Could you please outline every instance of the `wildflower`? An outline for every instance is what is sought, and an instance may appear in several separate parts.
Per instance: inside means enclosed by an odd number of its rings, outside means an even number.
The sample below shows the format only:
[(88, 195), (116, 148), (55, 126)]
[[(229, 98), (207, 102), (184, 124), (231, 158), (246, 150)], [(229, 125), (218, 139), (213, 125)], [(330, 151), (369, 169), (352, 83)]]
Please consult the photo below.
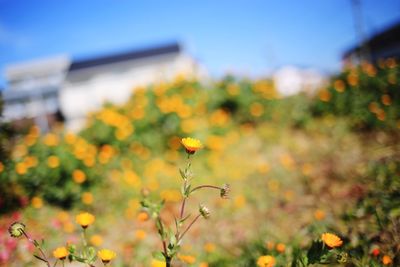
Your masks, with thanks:
[(215, 244), (211, 243), (206, 243), (204, 246), (204, 250), (209, 253), (211, 253), (211, 252), (215, 251), (216, 247)]
[(137, 216), (137, 220), (141, 222), (147, 221), (149, 218), (149, 216), (147, 212), (143, 211), (141, 211)]
[(273, 267), (275, 264), (275, 258), (273, 256), (267, 255), (263, 255), (265, 256), (260, 256), (257, 261), (257, 266), (262, 267)]
[(210, 216), (210, 210), (205, 206), (201, 204), (199, 207), (199, 211), (201, 215), (202, 216), (206, 219), (208, 219)]
[(74, 181), (79, 184), (83, 183), (86, 179), (86, 174), (81, 170), (78, 169), (74, 170), (72, 174), (73, 178)]
[(38, 197), (33, 197), (31, 201), (32, 206), (37, 209), (41, 208), (43, 206), (43, 202), (42, 198)]
[(331, 248), (340, 247), (343, 243), (343, 242), (337, 235), (330, 233), (323, 233), (321, 237), (322, 241), (329, 247)]
[(284, 244), (282, 243), (278, 243), (276, 246), (276, 250), (280, 253), (284, 253), (285, 252), (285, 248), (286, 248)]
[(47, 163), (50, 168), (57, 168), (59, 165), (59, 159), (58, 157), (53, 155), (53, 156), (48, 157), (47, 162)]
[(106, 249), (101, 249), (103, 250), (98, 251), (98, 256), (102, 261), (105, 264), (109, 263), (110, 261), (116, 257), (116, 253), (114, 251)]
[(390, 256), (386, 255), (384, 255), (382, 259), (382, 263), (385, 265), (389, 265), (392, 264), (393, 261), (392, 260)]
[(22, 175), (26, 174), (27, 173), (27, 169), (26, 165), (22, 162), (18, 162), (20, 163), (17, 163), (15, 167), (17, 174)]
[(0, 164), (0, 174), (4, 169), (4, 165), (1, 161)]
[(153, 259), (151, 263), (151, 267), (166, 267), (166, 262)]
[(375, 247), (371, 252), (372, 255), (376, 257), (380, 254), (380, 252), (379, 248)]
[(99, 235), (96, 234), (96, 235), (91, 236), (90, 241), (91, 244), (95, 246), (100, 246), (103, 242), (103, 238)]
[(21, 236), (22, 235), (24, 230), (25, 230), (25, 225), (22, 223), (18, 222), (14, 222), (13, 225), (12, 223), (8, 229), (9, 233), (10, 233), (11, 237), (17, 238)]
[(59, 247), (53, 251), (53, 256), (58, 259), (60, 260), (64, 260), (69, 254), (69, 253), (66, 247)]
[(137, 240), (141, 240), (145, 239), (147, 234), (146, 233), (144, 230), (139, 230), (141, 229), (137, 230), (136, 229), (135, 236)]
[(194, 264), (196, 260), (197, 259), (193, 256), (189, 255), (178, 255), (178, 258), (182, 261), (188, 264)]
[(181, 141), (182, 144), (185, 148), (187, 153), (190, 154), (194, 154), (195, 152), (203, 147), (200, 141), (196, 139), (188, 137), (189, 138), (183, 138)]
[(315, 211), (314, 214), (314, 218), (319, 221), (323, 220), (326, 216), (325, 212), (322, 210), (319, 209)]
[(220, 194), (221, 198), (225, 199), (229, 198), (229, 194), (231, 189), (230, 190), (230, 185), (228, 184), (224, 184), (221, 189)]
[(95, 221), (95, 216), (89, 213), (85, 212), (84, 213), (80, 213), (80, 214), (76, 216), (76, 222), (81, 225), (81, 227), (85, 229)]
[(83, 193), (81, 198), (83, 203), (87, 205), (89, 205), (93, 203), (93, 194), (89, 192), (85, 192)]

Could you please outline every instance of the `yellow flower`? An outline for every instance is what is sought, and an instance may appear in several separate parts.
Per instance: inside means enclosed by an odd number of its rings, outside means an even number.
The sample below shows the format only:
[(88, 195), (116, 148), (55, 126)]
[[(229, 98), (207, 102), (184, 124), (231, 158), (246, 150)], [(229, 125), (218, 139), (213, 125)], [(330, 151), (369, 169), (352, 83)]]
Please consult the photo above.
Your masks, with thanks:
[(275, 264), (275, 258), (273, 256), (267, 255), (263, 255), (265, 256), (260, 256), (257, 261), (257, 266), (262, 267), (273, 267)]
[(76, 216), (76, 222), (81, 225), (84, 229), (88, 227), (90, 225), (95, 221), (95, 216), (89, 213), (85, 212), (84, 213), (80, 213), (80, 214)]
[(151, 263), (151, 267), (166, 267), (166, 262), (153, 259)]
[(331, 248), (340, 247), (343, 243), (343, 242), (337, 235), (330, 233), (323, 233), (321, 237), (322, 241), (329, 247)]
[(183, 138), (181, 141), (182, 144), (185, 148), (187, 153), (190, 154), (194, 154), (195, 152), (203, 147), (200, 141), (196, 139), (188, 137), (187, 138)]
[(102, 262), (106, 264), (110, 262), (110, 261), (116, 257), (116, 253), (114, 251), (106, 249), (101, 249), (103, 250), (98, 251), (98, 256), (102, 261)]
[(1, 161), (0, 164), (0, 174), (4, 169), (4, 165)]
[(58, 259), (60, 260), (64, 260), (69, 254), (69, 253), (66, 247), (59, 247), (53, 251), (53, 256)]
[(58, 157), (53, 155), (53, 156), (48, 157), (47, 162), (48, 166), (51, 168), (57, 168), (59, 165), (59, 161)]
[(393, 261), (392, 260), (390, 256), (386, 255), (384, 255), (382, 259), (382, 263), (385, 265), (389, 265), (392, 264)]

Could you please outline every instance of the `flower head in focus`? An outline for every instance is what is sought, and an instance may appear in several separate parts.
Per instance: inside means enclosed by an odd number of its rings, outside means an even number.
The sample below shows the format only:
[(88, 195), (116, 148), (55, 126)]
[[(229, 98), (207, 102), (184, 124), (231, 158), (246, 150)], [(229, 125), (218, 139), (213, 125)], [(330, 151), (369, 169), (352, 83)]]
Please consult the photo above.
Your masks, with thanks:
[(110, 261), (116, 257), (116, 253), (114, 251), (107, 249), (103, 249), (99, 251), (98, 252), (98, 256), (102, 261), (105, 264), (109, 263)]
[(83, 212), (85, 213), (80, 213), (80, 214), (76, 216), (76, 222), (81, 225), (82, 228), (86, 229), (89, 225), (93, 224), (95, 220), (95, 216), (87, 212)]
[(322, 241), (329, 247), (331, 248), (340, 247), (343, 243), (343, 241), (337, 235), (330, 233), (323, 233), (321, 237)]
[(257, 261), (257, 266), (262, 267), (273, 267), (275, 265), (275, 261), (276, 262), (274, 257), (269, 255), (263, 255), (265, 256), (260, 256)]
[(64, 260), (69, 254), (69, 253), (66, 247), (60, 247), (56, 248), (53, 252), (53, 256), (58, 259), (60, 260)]
[(202, 148), (203, 146), (199, 140), (194, 138), (186, 137), (188, 138), (183, 138), (181, 141), (182, 144), (185, 148), (187, 153), (189, 154), (193, 154), (198, 150)]

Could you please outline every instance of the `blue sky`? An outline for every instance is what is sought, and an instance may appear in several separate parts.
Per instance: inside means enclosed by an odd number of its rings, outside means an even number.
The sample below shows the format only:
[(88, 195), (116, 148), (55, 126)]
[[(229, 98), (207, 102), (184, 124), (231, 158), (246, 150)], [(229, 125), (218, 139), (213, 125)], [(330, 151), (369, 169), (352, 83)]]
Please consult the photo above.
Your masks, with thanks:
[[(250, 0), (205, 0), (179, 1), (167, 0), (163, 1), (147, 0), (136, 1), (120, 0), (0, 0), (0, 87), (4, 87), (3, 69), (7, 64), (67, 53), (76, 58), (83, 58), (154, 45), (176, 40), (184, 44), (188, 52), (198, 59), (215, 76), (231, 71), (256, 75), (269, 72), (277, 67), (289, 64), (320, 69), (327, 72), (334, 72), (340, 69), (340, 56), (342, 52), (356, 43), (356, 38), (350, 0), (266, 0), (262, 1)], [(371, 34), (395, 22), (400, 20), (400, 0), (361, 0), (365, 32)]]

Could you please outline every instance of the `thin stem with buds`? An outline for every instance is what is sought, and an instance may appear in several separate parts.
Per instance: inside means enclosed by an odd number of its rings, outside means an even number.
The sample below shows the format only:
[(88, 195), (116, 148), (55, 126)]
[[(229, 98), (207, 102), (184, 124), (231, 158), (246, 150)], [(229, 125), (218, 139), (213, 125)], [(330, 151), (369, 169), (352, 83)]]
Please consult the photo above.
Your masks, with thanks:
[(47, 258), (47, 257), (36, 240), (32, 239), (25, 231), (21, 229), (22, 234), (26, 237), (28, 241), (34, 245), (39, 251), (42, 257), (40, 258), (48, 265), (46, 266), (50, 267), (50, 263)]

